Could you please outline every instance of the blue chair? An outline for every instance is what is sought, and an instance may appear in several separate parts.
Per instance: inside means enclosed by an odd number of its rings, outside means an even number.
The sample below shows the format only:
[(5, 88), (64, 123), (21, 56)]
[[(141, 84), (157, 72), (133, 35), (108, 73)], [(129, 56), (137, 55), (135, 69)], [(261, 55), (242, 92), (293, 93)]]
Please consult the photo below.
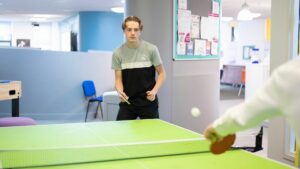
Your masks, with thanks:
[(97, 98), (95, 86), (93, 81), (91, 80), (85, 80), (87, 81), (83, 81), (82, 85), (84, 92), (85, 97), (88, 99), (88, 104), (85, 119), (85, 123), (87, 120), (87, 118), (89, 110), (90, 103), (96, 102), (98, 103), (95, 115), (95, 119), (97, 117), (98, 113), (98, 109), (100, 108), (101, 113), (101, 117), (103, 120), (103, 115), (101, 103), (103, 102), (103, 96), (98, 96)]

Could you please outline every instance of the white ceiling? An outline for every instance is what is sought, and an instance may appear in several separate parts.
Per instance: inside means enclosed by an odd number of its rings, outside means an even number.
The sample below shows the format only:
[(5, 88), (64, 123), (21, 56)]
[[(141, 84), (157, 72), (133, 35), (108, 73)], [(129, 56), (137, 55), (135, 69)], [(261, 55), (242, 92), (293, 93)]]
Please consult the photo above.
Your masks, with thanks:
[(122, 0), (0, 0), (0, 19), (11, 19), (16, 20), (14, 19), (20, 20), (32, 17), (33, 14), (54, 14), (58, 18), (69, 16), (80, 11), (110, 11), (111, 7), (123, 6)]
[[(110, 7), (123, 6), (121, 0), (0, 0), (0, 20), (21, 20), (30, 18), (34, 14), (53, 14), (57, 15), (52, 19), (61, 19), (62, 17), (69, 16), (77, 12), (82, 11), (110, 11)], [(246, 1), (252, 13), (253, 12), (262, 13), (262, 18), (270, 17), (271, 5), (271, 0), (222, 0), (222, 8), (223, 16), (227, 16), (236, 17), (237, 13), (241, 8), (242, 4)]]
[(236, 17), (238, 13), (241, 8), (242, 4), (246, 2), (248, 5), (251, 12), (260, 13), (263, 15), (259, 18), (267, 18), (271, 16), (271, 0), (222, 0), (222, 8), (223, 16), (228, 16), (236, 18)]

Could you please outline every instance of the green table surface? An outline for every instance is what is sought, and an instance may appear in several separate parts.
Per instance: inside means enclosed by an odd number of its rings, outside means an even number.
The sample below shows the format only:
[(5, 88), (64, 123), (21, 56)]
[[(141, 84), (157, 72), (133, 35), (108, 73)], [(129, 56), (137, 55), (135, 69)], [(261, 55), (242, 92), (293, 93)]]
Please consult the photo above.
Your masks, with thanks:
[[(214, 155), (209, 152), (209, 144), (201, 135), (196, 133), (161, 120), (135, 120), (131, 121), (105, 122), (79, 123), (43, 125), (17, 127), (4, 127), (0, 128), (0, 160), (3, 168), (20, 168), (63, 169), (95, 169), (180, 169), (197, 169), (201, 168), (206, 169), (251, 169), (255, 168), (270, 169), (284, 169), (292, 167), (267, 159), (263, 158), (242, 150), (232, 150), (220, 155)], [(31, 149), (39, 152), (45, 149), (51, 150), (65, 148), (84, 147), (85, 149), (79, 151), (71, 149), (67, 149), (63, 152), (56, 153), (49, 155), (29, 153)], [(123, 147), (109, 147), (117, 144), (128, 145)], [(43, 162), (50, 162), (51, 166), (43, 166)], [(52, 158), (58, 163), (54, 166), (51, 162)], [(31, 162), (35, 163), (38, 167), (31, 166)], [(12, 149), (16, 152), (11, 154)], [(64, 163), (70, 159), (71, 162)], [(74, 159), (75, 163), (71, 164)], [(139, 157), (133, 159), (131, 157)], [(145, 143), (152, 143), (148, 145)]]

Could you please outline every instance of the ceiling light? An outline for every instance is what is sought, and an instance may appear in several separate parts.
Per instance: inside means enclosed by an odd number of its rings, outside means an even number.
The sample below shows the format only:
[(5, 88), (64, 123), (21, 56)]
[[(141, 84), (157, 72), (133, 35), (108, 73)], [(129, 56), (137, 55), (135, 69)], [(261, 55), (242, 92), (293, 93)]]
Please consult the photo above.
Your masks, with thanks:
[(247, 21), (252, 20), (252, 19), (260, 16), (262, 14), (258, 13), (252, 13), (249, 9), (249, 7), (247, 3), (245, 2), (242, 6), (242, 8), (238, 14), (237, 18), (238, 20)]
[(228, 21), (226, 22), (231, 21), (234, 19), (231, 17), (221, 17), (221, 21), (226, 21), (224, 22)]
[(116, 13), (124, 13), (124, 7), (114, 7), (110, 9), (112, 10), (111, 11), (115, 12)]
[(40, 22), (47, 21), (47, 18), (46, 18), (33, 17), (29, 19), (29, 21), (36, 22)]

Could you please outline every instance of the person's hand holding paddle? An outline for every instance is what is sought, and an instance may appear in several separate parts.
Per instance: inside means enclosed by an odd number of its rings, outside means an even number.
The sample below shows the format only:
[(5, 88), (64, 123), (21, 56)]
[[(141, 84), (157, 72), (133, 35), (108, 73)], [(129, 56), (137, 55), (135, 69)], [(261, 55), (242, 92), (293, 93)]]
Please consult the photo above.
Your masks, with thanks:
[(117, 90), (118, 93), (120, 98), (121, 102), (127, 102), (125, 103), (130, 104), (129, 100), (128, 102), (129, 97), (122, 91), (121, 90)]
[(208, 126), (204, 132), (204, 137), (210, 141), (211, 141), (210, 151), (214, 154), (221, 154), (230, 149), (233, 144), (235, 140), (235, 134), (228, 135), (224, 137), (218, 134), (211, 125), (209, 126)]

